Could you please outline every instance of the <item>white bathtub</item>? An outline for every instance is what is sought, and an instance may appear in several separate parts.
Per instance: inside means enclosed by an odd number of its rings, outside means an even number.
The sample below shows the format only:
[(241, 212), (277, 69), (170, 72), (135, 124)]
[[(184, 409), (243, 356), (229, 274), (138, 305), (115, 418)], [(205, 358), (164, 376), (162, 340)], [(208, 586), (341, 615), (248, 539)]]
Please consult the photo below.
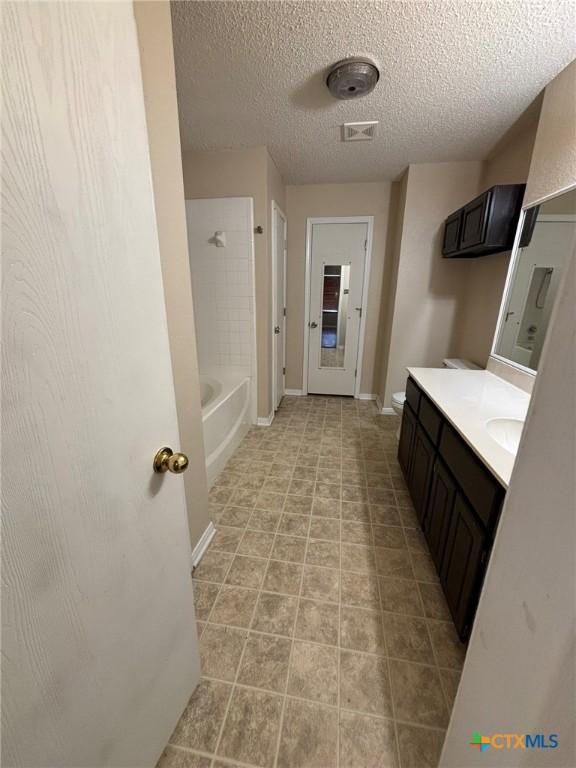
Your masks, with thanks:
[(207, 474), (209, 487), (213, 485), (216, 478), (250, 427), (251, 419), (251, 379), (240, 374), (220, 372), (211, 376), (200, 375), (201, 391), (202, 415)]

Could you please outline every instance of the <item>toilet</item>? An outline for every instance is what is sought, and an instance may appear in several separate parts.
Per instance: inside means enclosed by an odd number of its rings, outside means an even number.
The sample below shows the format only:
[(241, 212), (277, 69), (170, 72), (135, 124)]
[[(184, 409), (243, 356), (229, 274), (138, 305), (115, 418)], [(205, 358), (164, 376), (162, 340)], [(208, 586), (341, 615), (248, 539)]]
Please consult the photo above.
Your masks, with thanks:
[[(480, 367), (469, 361), (456, 358), (448, 358), (443, 360), (443, 367), (453, 369), (462, 369), (479, 370)], [(393, 393), (391, 407), (398, 416), (402, 417), (403, 409), (406, 397), (405, 391)], [(395, 436), (399, 439), (400, 435), (400, 426)]]

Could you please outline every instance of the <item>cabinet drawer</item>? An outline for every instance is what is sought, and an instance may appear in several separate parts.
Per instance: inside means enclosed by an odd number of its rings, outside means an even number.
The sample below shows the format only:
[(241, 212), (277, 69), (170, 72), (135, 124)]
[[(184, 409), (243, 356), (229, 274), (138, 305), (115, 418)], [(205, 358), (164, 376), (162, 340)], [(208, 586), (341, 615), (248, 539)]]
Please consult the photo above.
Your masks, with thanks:
[(445, 423), (441, 434), (439, 450), (440, 454), (463, 490), (478, 516), (486, 527), (491, 528), (495, 522), (504, 494), (504, 490), (482, 463), (449, 424)]
[(443, 418), (439, 410), (433, 404), (426, 395), (422, 394), (420, 402), (419, 421), (434, 445), (438, 445)]
[(406, 400), (409, 404), (413, 410), (414, 414), (418, 415), (421, 396), (421, 391), (411, 378), (408, 378), (406, 385)]

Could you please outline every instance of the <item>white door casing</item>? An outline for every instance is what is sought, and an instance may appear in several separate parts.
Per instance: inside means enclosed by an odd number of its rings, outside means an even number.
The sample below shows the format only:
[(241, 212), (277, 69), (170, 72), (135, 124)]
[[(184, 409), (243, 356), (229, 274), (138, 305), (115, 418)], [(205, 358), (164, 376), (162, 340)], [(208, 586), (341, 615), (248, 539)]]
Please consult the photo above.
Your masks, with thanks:
[(304, 377), (303, 388), (305, 392), (332, 395), (359, 395), (365, 321), (365, 299), (369, 273), (373, 217), (334, 218), (308, 219), (307, 236), (306, 305), (304, 351)]
[(287, 224), (285, 215), (276, 203), (272, 200), (272, 245), (272, 307), (273, 329), (273, 389), (274, 411), (278, 408), (285, 391), (285, 355), (286, 339), (285, 335), (286, 323), (285, 313), (286, 301), (286, 236)]
[(179, 438), (167, 332), (138, 49), (132, 2), (110, 3), (8, 3), (3, 8), (3, 251), (2, 512), (3, 554), (2, 761), (5, 766), (76, 768), (80, 766), (153, 766), (198, 680), (199, 665), (189, 565), (190, 547), (182, 477), (152, 474), (154, 451), (166, 444), (178, 450)]

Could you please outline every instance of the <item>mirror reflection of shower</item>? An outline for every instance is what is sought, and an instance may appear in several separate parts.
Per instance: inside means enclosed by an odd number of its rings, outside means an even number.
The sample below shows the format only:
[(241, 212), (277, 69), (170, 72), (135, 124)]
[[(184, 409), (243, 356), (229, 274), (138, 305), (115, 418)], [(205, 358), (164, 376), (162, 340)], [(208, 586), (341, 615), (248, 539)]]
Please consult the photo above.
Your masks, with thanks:
[(321, 351), (321, 367), (342, 368), (344, 364), (348, 310), (348, 303), (350, 272), (350, 265), (325, 265), (323, 279)]

